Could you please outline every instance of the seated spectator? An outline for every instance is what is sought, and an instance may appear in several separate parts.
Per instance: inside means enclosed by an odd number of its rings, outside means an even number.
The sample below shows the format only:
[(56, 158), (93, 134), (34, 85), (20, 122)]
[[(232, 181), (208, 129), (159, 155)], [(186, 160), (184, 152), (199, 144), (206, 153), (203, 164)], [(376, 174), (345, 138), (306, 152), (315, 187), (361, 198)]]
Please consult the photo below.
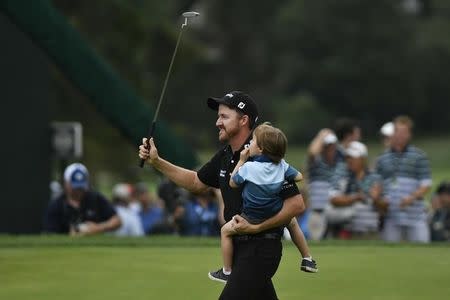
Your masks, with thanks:
[(307, 183), (309, 199), (309, 208), (305, 215), (308, 220), (309, 231), (312, 239), (317, 240), (322, 239), (325, 232), (326, 226), (325, 218), (323, 213), (326, 206), (329, 202), (329, 193), (331, 186), (331, 182), (336, 170), (337, 164), (344, 164), (339, 159), (337, 151), (337, 136), (329, 129), (322, 129), (312, 141), (308, 149), (307, 170)]
[(442, 182), (438, 187), (436, 192), (436, 196), (433, 200), (435, 209), (431, 219), (430, 229), (431, 231), (431, 241), (450, 241), (450, 182)]
[(64, 191), (62, 186), (58, 181), (54, 180), (50, 182), (50, 200), (54, 200), (55, 199), (61, 195), (62, 195)]
[(172, 226), (175, 233), (180, 233), (180, 225), (179, 221), (184, 213), (184, 209), (185, 204), (189, 202), (190, 193), (185, 189), (178, 186), (173, 182), (166, 178), (164, 178), (158, 186), (158, 191), (157, 191), (159, 198), (163, 200), (167, 215), (167, 222)]
[(163, 204), (157, 199), (151, 195), (149, 190), (145, 183), (139, 183), (135, 185), (134, 191), (136, 200), (140, 203), (139, 215), (145, 234), (169, 233), (172, 231), (170, 227), (167, 223), (166, 215)]
[(219, 235), (220, 231), (218, 221), (218, 207), (215, 193), (212, 189), (208, 189), (207, 191), (201, 194), (192, 196), (191, 200), (184, 205), (184, 212), (180, 219), (180, 234), (188, 236), (212, 236)]
[(158, 186), (158, 192), (157, 190), (158, 197), (164, 201), (165, 208), (168, 214), (171, 215), (175, 214), (177, 209), (184, 206), (184, 204), (188, 201), (190, 196), (188, 191), (178, 186), (173, 182), (166, 178), (164, 178)]
[(88, 171), (85, 166), (79, 163), (70, 164), (65, 170), (64, 175), (64, 193), (54, 200), (50, 202), (45, 216), (44, 225), (44, 231), (50, 233), (68, 233), (72, 235), (91, 235), (111, 231), (118, 228), (121, 224), (120, 219), (112, 205), (103, 195), (90, 189), (89, 184), (89, 176)]
[(120, 218), (122, 223), (121, 227), (114, 232), (115, 235), (120, 236), (143, 236), (144, 234), (143, 227), (140, 218), (138, 214), (134, 209), (129, 206), (132, 200), (132, 185), (124, 183), (120, 183), (113, 186), (112, 196), (112, 200), (116, 210)]
[(346, 150), (347, 172), (348, 175), (340, 178), (335, 177), (333, 181), (333, 187), (330, 193), (331, 203), (325, 210), (325, 214), (331, 235), (341, 237), (349, 237), (352, 233), (358, 235), (368, 234), (377, 232), (379, 223), (376, 207), (381, 197), (381, 180), (379, 176), (374, 173), (369, 171), (367, 167), (367, 161), (368, 151), (364, 144), (355, 141), (350, 143)]

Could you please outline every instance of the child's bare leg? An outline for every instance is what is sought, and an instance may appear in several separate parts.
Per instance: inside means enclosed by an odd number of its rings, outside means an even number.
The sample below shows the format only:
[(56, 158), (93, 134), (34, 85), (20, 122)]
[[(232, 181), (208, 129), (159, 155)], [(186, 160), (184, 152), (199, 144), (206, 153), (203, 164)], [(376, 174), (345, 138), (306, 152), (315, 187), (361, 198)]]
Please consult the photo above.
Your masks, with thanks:
[(233, 227), (234, 223), (233, 219), (222, 226), (221, 231), (221, 246), (223, 261), (223, 270), (225, 274), (230, 273), (232, 268), (233, 246), (232, 241), (232, 237), (235, 233), (235, 231)]
[(297, 221), (295, 217), (293, 218), (292, 218), (287, 228), (288, 228), (292, 240), (298, 249), (301, 254), (303, 258), (307, 258), (311, 257), (310, 254), (309, 248), (305, 237), (299, 226)]
[(313, 260), (310, 254), (309, 248), (303, 233), (300, 228), (296, 219), (297, 218), (293, 218), (289, 224), (288, 227), (292, 240), (297, 247), (301, 254), (303, 258), (301, 262), (300, 269), (305, 272), (314, 273), (318, 272), (318, 269), (315, 260)]

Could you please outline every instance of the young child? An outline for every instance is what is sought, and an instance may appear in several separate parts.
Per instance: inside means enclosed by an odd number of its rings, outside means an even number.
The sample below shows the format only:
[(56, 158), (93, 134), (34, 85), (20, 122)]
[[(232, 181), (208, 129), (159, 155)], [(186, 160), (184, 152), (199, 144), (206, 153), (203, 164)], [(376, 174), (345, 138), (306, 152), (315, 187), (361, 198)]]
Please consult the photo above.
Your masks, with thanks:
[[(302, 174), (285, 162), (284, 157), (287, 146), (287, 139), (282, 131), (264, 122), (255, 129), (249, 147), (241, 151), (240, 159), (230, 177), (230, 185), (233, 189), (245, 183), (242, 194), (243, 200), (243, 208), (241, 216), (253, 224), (258, 224), (273, 216), (281, 210), (283, 202), (279, 195), (282, 185), (285, 180), (298, 182), (302, 180)], [(235, 223), (234, 218), (221, 227), (221, 244), (224, 268), (208, 273), (209, 279), (226, 282), (231, 273), (233, 251), (232, 236), (236, 234), (234, 227)], [(316, 264), (310, 255), (306, 240), (295, 217), (293, 218), (287, 227), (293, 241), (302, 255), (301, 270), (314, 273), (318, 271)], [(250, 156), (253, 161), (247, 161)]]

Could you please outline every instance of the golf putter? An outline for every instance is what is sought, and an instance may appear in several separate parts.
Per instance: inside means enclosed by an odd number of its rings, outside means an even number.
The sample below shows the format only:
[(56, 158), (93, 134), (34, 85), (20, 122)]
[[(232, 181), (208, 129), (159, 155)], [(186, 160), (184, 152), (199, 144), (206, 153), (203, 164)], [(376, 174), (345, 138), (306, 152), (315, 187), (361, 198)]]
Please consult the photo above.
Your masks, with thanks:
[[(165, 92), (167, 85), (171, 72), (174, 61), (178, 48), (180, 42), (184, 27), (188, 26), (188, 20), (195, 17), (199, 16), (199, 12), (185, 12), (181, 15), (185, 18), (183, 25), (182, 23), (174, 51), (171, 60), (165, 79), (164, 83), (159, 99), (155, 113), (152, 122), (150, 126), (149, 131), (147, 138), (146, 148), (149, 149), (150, 147), (149, 140), (153, 137), (156, 125), (156, 123), (160, 108)], [(145, 160), (141, 159), (139, 166), (142, 168), (145, 164)]]

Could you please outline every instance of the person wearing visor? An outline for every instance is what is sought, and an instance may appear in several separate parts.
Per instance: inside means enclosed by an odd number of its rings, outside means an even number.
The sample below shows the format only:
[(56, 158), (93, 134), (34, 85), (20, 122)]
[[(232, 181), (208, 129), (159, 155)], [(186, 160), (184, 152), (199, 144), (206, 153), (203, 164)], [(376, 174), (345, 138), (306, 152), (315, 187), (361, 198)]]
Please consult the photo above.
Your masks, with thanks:
[(377, 208), (381, 200), (381, 179), (379, 175), (370, 171), (367, 166), (368, 149), (362, 142), (353, 141), (348, 146), (346, 150), (346, 177), (341, 177), (335, 176), (330, 194), (330, 205), (327, 206), (325, 213), (327, 219), (329, 234), (335, 237), (349, 237), (349, 235), (355, 235), (359, 236), (368, 234), (372, 235), (378, 233), (379, 221), (379, 217)]
[(47, 209), (44, 222), (44, 232), (51, 233), (77, 235), (92, 235), (112, 231), (120, 227), (121, 223), (120, 219), (112, 205), (103, 195), (90, 189), (89, 182), (89, 174), (87, 169), (82, 163), (75, 163), (68, 166), (64, 172), (64, 193), (50, 203)]
[(284, 226), (290, 222), (292, 218), (300, 214), (304, 209), (303, 199), (295, 183), (287, 181), (281, 188), (280, 196), (284, 201), (281, 209), (277, 214), (261, 223), (257, 224), (251, 224), (239, 215), (242, 211), (242, 187), (232, 189), (229, 184), (231, 174), (240, 159), (240, 152), (249, 145), (252, 135), (252, 131), (258, 119), (258, 110), (255, 102), (249, 95), (238, 91), (233, 91), (220, 98), (208, 98), (207, 103), (208, 107), (217, 112), (217, 119), (215, 124), (218, 129), (218, 139), (225, 144), (210, 160), (197, 171), (188, 170), (172, 164), (159, 156), (154, 141), (150, 139), (150, 150), (146, 146), (147, 139), (143, 138), (143, 143), (139, 148), (139, 157), (145, 160), (171, 180), (180, 186), (194, 193), (200, 193), (211, 187), (220, 189), (223, 200), (223, 213), (225, 221), (230, 221), (233, 217), (236, 223), (234, 228), (238, 235), (233, 236), (233, 257), (232, 272), (221, 294), (219, 299), (278, 299), (271, 279), (278, 267), (281, 257), (282, 248), (281, 239)]

